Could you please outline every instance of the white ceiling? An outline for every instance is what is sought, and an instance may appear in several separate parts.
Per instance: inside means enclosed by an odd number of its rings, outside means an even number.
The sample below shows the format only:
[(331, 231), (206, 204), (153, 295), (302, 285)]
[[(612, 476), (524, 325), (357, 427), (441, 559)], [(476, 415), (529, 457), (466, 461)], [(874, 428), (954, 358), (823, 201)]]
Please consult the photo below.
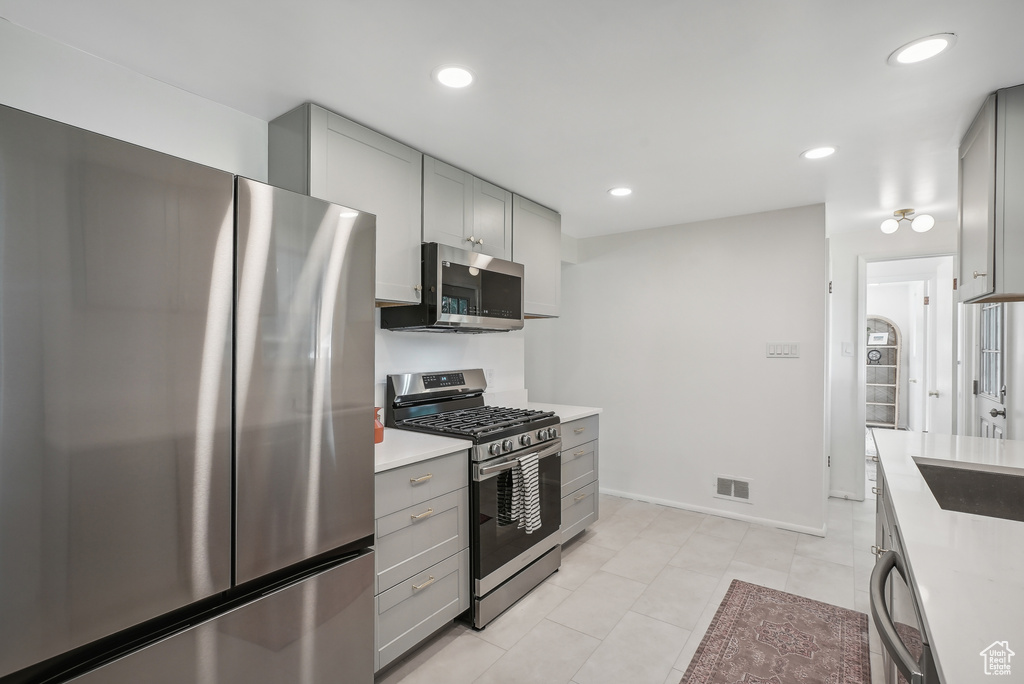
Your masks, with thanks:
[[(1024, 81), (1024, 1), (1015, 0), (506, 0), (177, 0), (168, 3), (129, 0), (0, 0), (0, 16), (31, 30), (267, 121), (303, 102), (310, 100), (561, 212), (566, 234), (583, 237), (824, 202), (829, 231), (876, 230), (879, 221), (903, 206), (934, 214), (939, 221), (956, 221), (957, 143), (988, 92)], [(939, 31), (957, 33), (957, 45), (946, 54), (915, 66), (891, 67), (885, 61), (895, 47)], [(429, 79), (436, 65), (455, 62), (471, 67), (478, 80), (464, 91), (444, 90)], [(840, 148), (834, 157), (812, 163), (799, 157), (801, 151), (825, 143)], [(636, 190), (628, 199), (611, 198), (605, 191), (620, 183)]]

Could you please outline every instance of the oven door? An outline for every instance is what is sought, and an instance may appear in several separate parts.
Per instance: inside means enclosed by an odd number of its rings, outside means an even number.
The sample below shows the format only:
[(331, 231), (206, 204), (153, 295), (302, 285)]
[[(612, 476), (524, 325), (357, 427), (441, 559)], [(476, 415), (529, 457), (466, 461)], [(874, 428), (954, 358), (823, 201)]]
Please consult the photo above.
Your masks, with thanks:
[[(472, 505), (472, 564), (476, 596), (484, 595), (559, 543), (561, 470), (560, 460), (561, 440), (546, 443), (536, 451), (526, 450), (473, 464)], [(537, 452), (539, 459), (539, 492), (541, 527), (529, 534), (514, 521), (509, 521), (507, 514), (498, 509), (511, 493), (511, 472), (518, 458)]]

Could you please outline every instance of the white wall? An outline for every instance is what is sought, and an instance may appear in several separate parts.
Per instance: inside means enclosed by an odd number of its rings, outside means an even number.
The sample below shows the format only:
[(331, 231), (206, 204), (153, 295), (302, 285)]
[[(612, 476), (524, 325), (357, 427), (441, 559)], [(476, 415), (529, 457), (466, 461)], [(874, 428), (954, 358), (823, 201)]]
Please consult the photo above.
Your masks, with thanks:
[(0, 103), (49, 118), (258, 180), (267, 179), (267, 122), (126, 69), (39, 35), (0, 18)]
[[(864, 230), (834, 235), (829, 239), (832, 284), (829, 362), (830, 366), (830, 494), (860, 500), (864, 499), (864, 394), (861, 376), (866, 350), (866, 337), (860, 334), (864, 318), (862, 285), (866, 261), (955, 253), (957, 248), (957, 227), (955, 222), (940, 222), (928, 233), (916, 233), (903, 227), (895, 234), (885, 235), (873, 224), (866, 226)], [(851, 355), (843, 355), (843, 345), (850, 345)]]
[[(824, 206), (812, 206), (589, 239), (578, 240), (578, 264), (563, 264), (562, 316), (556, 320), (526, 322), (526, 378), (531, 400), (601, 407), (601, 490), (807, 531), (824, 529), (824, 418), (826, 271)], [(712, 497), (715, 475), (751, 478), (752, 505)], [(797, 359), (766, 359), (766, 342), (799, 342), (802, 355)]]

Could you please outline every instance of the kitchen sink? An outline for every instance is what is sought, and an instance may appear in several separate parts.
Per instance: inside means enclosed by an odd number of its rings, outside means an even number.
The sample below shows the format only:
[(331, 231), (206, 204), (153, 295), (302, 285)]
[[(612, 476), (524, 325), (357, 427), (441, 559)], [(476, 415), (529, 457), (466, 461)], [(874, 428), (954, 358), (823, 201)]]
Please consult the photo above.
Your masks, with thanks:
[(948, 510), (1024, 522), (1024, 472), (1018, 474), (927, 463), (915, 459), (918, 468), (940, 507)]

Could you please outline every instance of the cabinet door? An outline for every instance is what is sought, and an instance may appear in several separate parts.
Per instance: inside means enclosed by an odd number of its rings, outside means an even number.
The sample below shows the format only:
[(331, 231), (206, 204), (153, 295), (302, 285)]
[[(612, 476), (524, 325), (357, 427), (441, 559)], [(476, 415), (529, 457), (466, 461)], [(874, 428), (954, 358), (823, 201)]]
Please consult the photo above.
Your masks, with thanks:
[(512, 260), (524, 265), (524, 307), (526, 316), (553, 317), (558, 316), (560, 311), (561, 242), (560, 215), (516, 194), (513, 201), (513, 241)]
[(325, 110), (319, 110), (323, 116), (322, 124), (315, 115), (313, 120), (324, 133), (324, 174), (313, 174), (311, 178), (311, 195), (375, 214), (377, 219), (375, 300), (386, 302), (418, 303), (420, 295), (421, 191), (421, 153), (364, 127)]
[(474, 239), (473, 250), (485, 254), (507, 260), (511, 259), (512, 219), (513, 214), (511, 193), (484, 180), (473, 178), (473, 216), (472, 235)]
[(991, 95), (965, 135), (959, 151), (959, 281), (960, 301), (966, 301), (993, 292), (995, 285), (994, 261), (995, 245), (995, 157), (996, 95)]
[(473, 223), (473, 187), (474, 177), (466, 172), (440, 161), (424, 155), (423, 160), (423, 240), (427, 242), (436, 242), (462, 249), (471, 249), (471, 242)]
[(376, 215), (376, 277), (375, 298), (378, 302), (418, 304), (420, 297), (420, 268), (422, 157), (421, 153), (318, 106), (307, 103), (275, 119), (269, 126), (269, 179), (271, 184)]

